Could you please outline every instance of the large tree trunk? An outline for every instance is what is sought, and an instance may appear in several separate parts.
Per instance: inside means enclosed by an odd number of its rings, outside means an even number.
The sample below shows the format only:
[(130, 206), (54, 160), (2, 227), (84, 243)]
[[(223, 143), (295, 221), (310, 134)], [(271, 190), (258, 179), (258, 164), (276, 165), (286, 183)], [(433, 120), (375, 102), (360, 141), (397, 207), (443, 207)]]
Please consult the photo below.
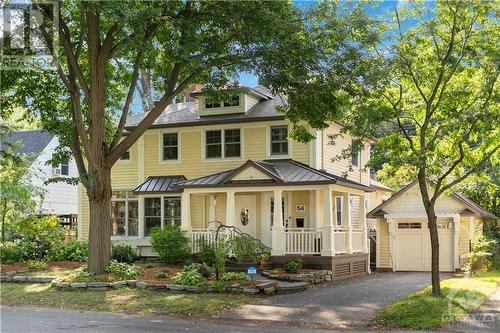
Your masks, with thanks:
[(425, 174), (419, 172), (418, 178), (420, 190), (429, 225), (429, 229), (431, 245), (431, 269), (432, 291), (433, 295), (437, 296), (441, 294), (440, 286), (439, 265), (439, 243), (437, 225), (437, 217), (434, 209), (435, 201), (429, 199), (429, 196)]
[(88, 261), (88, 271), (97, 274), (104, 273), (110, 262), (111, 250), (111, 232), (112, 228), (110, 215), (111, 209), (111, 177), (109, 168), (96, 171), (89, 180), (87, 191), (89, 200), (90, 210), (89, 238)]

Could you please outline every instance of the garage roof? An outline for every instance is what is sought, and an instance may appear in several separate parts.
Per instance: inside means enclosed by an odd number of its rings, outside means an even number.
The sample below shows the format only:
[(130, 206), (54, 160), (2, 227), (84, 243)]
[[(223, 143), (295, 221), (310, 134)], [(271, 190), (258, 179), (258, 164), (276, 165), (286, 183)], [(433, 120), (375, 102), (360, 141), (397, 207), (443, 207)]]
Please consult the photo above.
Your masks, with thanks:
[[(467, 209), (474, 213), (486, 218), (495, 219), (499, 219), (496, 216), (480, 206), (468, 198), (457, 192), (452, 192), (451, 197), (463, 204)], [(389, 199), (383, 202), (367, 214), (367, 218), (374, 218), (381, 217), (385, 215), (383, 208), (388, 204), (398, 198), (408, 190), (418, 183), (417, 179), (404, 187), (396, 193), (392, 195)]]

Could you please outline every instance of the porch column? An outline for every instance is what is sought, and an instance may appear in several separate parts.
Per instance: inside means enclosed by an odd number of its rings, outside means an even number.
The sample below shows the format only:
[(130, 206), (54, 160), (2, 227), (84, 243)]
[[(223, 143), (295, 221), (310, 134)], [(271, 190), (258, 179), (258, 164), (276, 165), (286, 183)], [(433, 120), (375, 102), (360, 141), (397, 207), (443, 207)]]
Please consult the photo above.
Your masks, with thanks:
[(212, 194), (208, 196), (209, 200), (209, 208), (208, 223), (207, 228), (212, 230), (217, 228), (217, 225), (215, 224), (216, 218), (216, 195)]
[(351, 214), (350, 193), (348, 192), (343, 194), (343, 219), (346, 223), (347, 238), (346, 241), (346, 251), (349, 255), (353, 253), (352, 240), (352, 235)]
[(360, 219), (362, 231), (362, 237), (363, 243), (362, 245), (363, 253), (368, 253), (368, 234), (366, 217), (365, 196), (364, 194), (359, 196), (359, 202), (360, 200), (359, 209)]
[(282, 203), (282, 189), (277, 189), (273, 191), (274, 203), (273, 221), (272, 232), (272, 255), (277, 256), (285, 255), (284, 232), (283, 220)]
[(332, 192), (329, 187), (324, 190), (324, 217), (322, 229), (322, 243), (321, 256), (334, 256), (335, 252), (334, 235), (333, 217), (332, 206)]
[(233, 191), (227, 191), (226, 206), (226, 223), (224, 223), (228, 226), (233, 226), (235, 225), (234, 221), (235, 215), (235, 192)]
[(189, 232), (191, 231), (191, 214), (190, 209), (191, 211), (190, 199), (191, 195), (188, 191), (184, 190), (181, 197), (181, 230)]

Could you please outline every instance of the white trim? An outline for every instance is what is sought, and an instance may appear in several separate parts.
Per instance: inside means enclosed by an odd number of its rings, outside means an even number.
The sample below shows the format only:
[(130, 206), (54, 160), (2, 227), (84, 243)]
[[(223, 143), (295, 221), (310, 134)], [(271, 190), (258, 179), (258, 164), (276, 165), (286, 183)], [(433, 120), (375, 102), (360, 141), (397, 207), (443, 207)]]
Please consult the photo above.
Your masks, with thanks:
[(458, 269), (460, 268), (459, 257), (459, 247), (460, 227), (460, 217), (461, 216), (457, 215), (453, 218), (454, 224), (454, 237), (453, 241), (454, 251), (454, 269)]
[[(245, 144), (244, 137), (244, 128), (239, 124), (229, 124), (226, 126), (221, 126), (214, 128), (204, 128), (201, 132), (201, 162), (217, 162), (240, 161), (244, 161), (244, 155), (245, 153), (244, 148)], [(239, 128), (240, 132), (240, 157), (225, 157), (225, 130), (234, 130)], [(221, 131), (221, 158), (206, 158), (206, 131)]]
[[(267, 159), (283, 159), (290, 158), (293, 156), (292, 147), (292, 143), (288, 135), (290, 132), (290, 127), (286, 122), (283, 122), (279, 123), (267, 123), (266, 126), (266, 153)], [(272, 155), (271, 152), (271, 128), (274, 127), (281, 127), (287, 126), (287, 132), (288, 150), (288, 154), (286, 155)]]
[[(172, 130), (164, 130), (159, 133), (159, 158), (158, 160), (159, 164), (180, 164), (181, 162), (181, 146), (182, 136), (181, 132), (176, 131)], [(178, 143), (177, 147), (178, 151), (176, 160), (164, 160), (163, 157), (163, 140), (164, 134), (171, 134), (173, 133), (177, 134), (177, 139)]]

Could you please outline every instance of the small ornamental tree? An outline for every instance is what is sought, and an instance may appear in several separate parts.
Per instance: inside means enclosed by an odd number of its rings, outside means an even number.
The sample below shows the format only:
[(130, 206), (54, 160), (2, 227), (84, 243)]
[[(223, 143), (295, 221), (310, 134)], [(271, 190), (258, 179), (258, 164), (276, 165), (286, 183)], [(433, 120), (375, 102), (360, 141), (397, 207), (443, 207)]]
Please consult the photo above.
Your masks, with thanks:
[[(364, 102), (374, 108), (360, 107), (351, 111), (345, 121), (349, 130), (358, 135), (374, 135), (382, 125), (389, 129), (379, 142), (375, 151), (375, 159), (383, 157), (389, 165), (383, 171), (401, 177), (397, 170), (404, 170), (407, 175), (417, 180), (429, 225), (431, 245), (432, 291), (434, 295), (440, 295), (439, 270), (439, 244), (435, 206), (438, 199), (468, 178), (482, 171), (488, 166), (498, 167), (500, 142), (500, 112), (498, 100), (499, 53), (497, 45), (500, 28), (495, 13), (495, 3), (486, 1), (445, 1), (436, 3), (432, 9), (416, 4), (395, 11), (394, 18), (397, 26), (394, 32), (395, 39), (385, 55), (388, 80), (385, 86), (373, 90)], [(405, 29), (407, 19), (415, 19), (415, 14), (420, 23)]]

